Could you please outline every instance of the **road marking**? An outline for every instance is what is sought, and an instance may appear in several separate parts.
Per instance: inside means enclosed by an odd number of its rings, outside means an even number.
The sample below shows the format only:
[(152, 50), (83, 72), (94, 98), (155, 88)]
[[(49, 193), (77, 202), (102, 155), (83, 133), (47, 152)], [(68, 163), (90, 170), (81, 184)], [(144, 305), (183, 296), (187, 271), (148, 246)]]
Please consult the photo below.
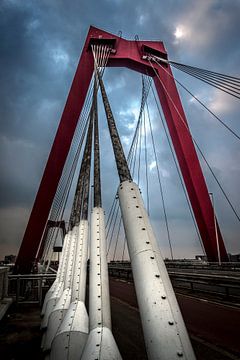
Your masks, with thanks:
[(179, 292), (176, 291), (176, 295), (179, 296), (188, 297), (186, 298), (194, 299), (198, 301), (210, 303), (218, 306), (227, 307), (233, 309), (237, 311), (240, 311), (240, 304), (238, 303), (228, 304), (216, 301), (209, 299), (200, 298), (196, 296), (192, 295), (193, 296)]
[(111, 295), (110, 297), (114, 300), (118, 302), (123, 305), (124, 305), (133, 310), (139, 313), (139, 309), (138, 308), (133, 306), (126, 302), (116, 297)]
[(221, 348), (209, 342), (190, 333), (190, 338), (197, 342), (198, 342), (211, 349), (225, 356), (228, 356), (229, 359), (234, 360), (239, 360), (240, 358), (238, 356), (228, 352), (228, 351)]

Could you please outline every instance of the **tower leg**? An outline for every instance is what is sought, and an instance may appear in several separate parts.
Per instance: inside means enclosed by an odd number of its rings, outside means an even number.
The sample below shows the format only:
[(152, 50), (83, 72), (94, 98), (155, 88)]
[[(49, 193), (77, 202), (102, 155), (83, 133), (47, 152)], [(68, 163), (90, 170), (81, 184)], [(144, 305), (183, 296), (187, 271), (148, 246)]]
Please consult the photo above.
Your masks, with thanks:
[(67, 100), (58, 128), (52, 147), (34, 203), (32, 210), (15, 265), (15, 273), (29, 273), (36, 255), (52, 204), (55, 194), (62, 172), (69, 150), (77, 123), (82, 110), (93, 72), (93, 58), (90, 52), (87, 51), (87, 45), (85, 43), (80, 60)]
[[(195, 217), (199, 230), (206, 253), (207, 257), (209, 261), (218, 261), (218, 254), (215, 223), (214, 212), (210, 197), (195, 148), (192, 139), (191, 135), (174, 80), (169, 66), (166, 72), (161, 67), (158, 71), (159, 77), (155, 76), (154, 80), (156, 88), (163, 110), (169, 131), (178, 161), (187, 191)], [(228, 256), (218, 224), (217, 226), (219, 247), (221, 260), (228, 261)]]

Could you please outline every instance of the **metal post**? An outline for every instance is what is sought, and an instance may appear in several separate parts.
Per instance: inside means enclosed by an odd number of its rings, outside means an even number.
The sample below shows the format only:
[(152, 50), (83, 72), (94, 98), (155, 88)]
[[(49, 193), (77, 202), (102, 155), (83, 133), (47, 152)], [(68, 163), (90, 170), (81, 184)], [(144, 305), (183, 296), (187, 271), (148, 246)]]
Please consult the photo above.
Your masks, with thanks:
[(39, 304), (41, 307), (42, 303), (42, 288), (43, 280), (41, 277), (38, 281), (38, 298)]
[(214, 197), (212, 192), (208, 194), (211, 196), (213, 209), (214, 220), (214, 224), (216, 240), (217, 249), (218, 259), (218, 263), (220, 267), (221, 265), (221, 258), (219, 244), (219, 240), (217, 226), (215, 210)]
[(7, 270), (4, 275), (5, 275), (4, 278), (4, 288), (3, 297), (7, 297), (8, 295), (8, 274), (9, 270), (7, 268)]
[(18, 275), (17, 279), (16, 290), (16, 304), (18, 304), (19, 300), (20, 286), (20, 279)]

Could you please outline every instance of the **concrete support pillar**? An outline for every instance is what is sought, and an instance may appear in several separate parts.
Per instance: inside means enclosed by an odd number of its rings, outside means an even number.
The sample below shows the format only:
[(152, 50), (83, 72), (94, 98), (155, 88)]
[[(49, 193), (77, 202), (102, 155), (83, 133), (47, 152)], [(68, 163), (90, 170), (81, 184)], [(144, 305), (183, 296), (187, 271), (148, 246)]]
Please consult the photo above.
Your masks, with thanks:
[(163, 260), (145, 208), (142, 199), (138, 186), (131, 181), (126, 181), (121, 183), (118, 191), (121, 210), (128, 246), (131, 262), (135, 286), (143, 329), (148, 358), (152, 360), (158, 359), (165, 360), (184, 359), (193, 360), (195, 357), (171, 283)]
[(89, 314), (90, 332), (81, 360), (93, 360), (97, 359), (102, 360), (111, 360), (113, 359), (120, 360), (121, 356), (111, 331), (111, 323), (110, 302), (109, 287), (108, 272), (106, 252), (106, 242), (105, 231), (104, 212), (101, 207), (95, 207), (92, 212), (91, 221), (90, 263), (90, 275), (89, 298)]

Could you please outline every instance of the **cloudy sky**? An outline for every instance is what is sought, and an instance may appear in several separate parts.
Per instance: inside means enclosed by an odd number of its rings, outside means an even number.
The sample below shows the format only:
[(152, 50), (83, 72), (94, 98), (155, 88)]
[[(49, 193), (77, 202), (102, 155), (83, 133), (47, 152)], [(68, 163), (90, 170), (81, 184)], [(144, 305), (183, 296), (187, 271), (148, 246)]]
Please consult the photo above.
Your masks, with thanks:
[[(49, 152), (75, 71), (88, 29), (91, 24), (116, 34), (121, 30), (123, 38), (132, 39), (137, 35), (141, 39), (163, 40), (172, 60), (240, 77), (240, 43), (239, 36), (240, 2), (236, 0), (167, 0), (130, 1), (124, 0), (71, 0), (44, 0), (38, 1), (0, 0), (0, 68), (1, 80), (0, 155), (1, 172), (0, 185), (0, 259), (7, 253), (17, 253), (28, 219)], [(192, 133), (201, 147), (239, 214), (240, 212), (240, 194), (239, 190), (240, 168), (240, 143), (208, 114), (188, 95), (180, 89), (183, 102)], [(172, 160), (170, 152), (159, 121), (156, 108), (150, 97), (152, 119), (155, 134), (159, 134), (161, 141), (157, 149), (161, 171), (172, 240), (175, 255), (180, 257), (191, 256), (201, 251)], [(141, 97), (141, 76), (124, 69), (107, 69), (105, 76), (106, 86), (126, 151), (133, 133)], [(173, 74), (185, 84), (192, 92), (240, 135), (239, 115), (240, 105), (239, 101), (176, 70)], [(204, 172), (210, 191), (214, 193), (217, 214), (228, 251), (233, 253), (240, 251), (239, 224), (208, 171), (203, 163)], [(111, 198), (116, 190), (117, 178), (113, 187), (109, 191), (109, 179), (112, 172), (113, 161), (109, 151), (110, 144), (103, 124), (101, 132), (105, 145), (102, 149), (104, 206), (108, 209)], [(161, 211), (161, 206), (154, 195), (159, 190), (152, 184), (151, 216), (154, 227), (159, 236), (160, 245), (164, 256), (170, 256)], [(149, 171), (154, 171), (153, 159), (149, 159)]]

